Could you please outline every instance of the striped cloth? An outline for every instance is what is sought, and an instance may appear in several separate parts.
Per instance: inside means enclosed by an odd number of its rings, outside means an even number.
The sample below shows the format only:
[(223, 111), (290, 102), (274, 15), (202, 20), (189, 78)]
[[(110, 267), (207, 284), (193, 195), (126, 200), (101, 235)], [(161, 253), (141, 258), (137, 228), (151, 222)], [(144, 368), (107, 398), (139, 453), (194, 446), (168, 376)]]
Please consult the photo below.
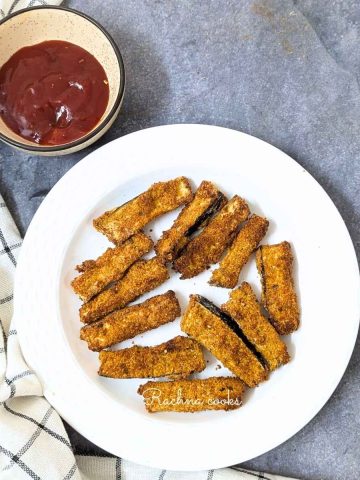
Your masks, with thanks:
[(0, 19), (19, 10), (24, 8), (36, 6), (53, 5), (59, 5), (62, 0), (0, 0)]
[[(35, 373), (29, 369), (23, 358), (17, 336), (16, 325), (12, 322), (13, 282), (17, 256), (21, 245), (20, 235), (3, 200), (0, 195), (0, 476), (2, 480), (20, 480), (24, 479), (45, 480), (76, 480), (80, 479), (89, 480), (187, 480), (287, 480), (283, 477), (247, 471), (238, 467), (190, 473), (168, 471), (141, 466), (119, 458), (109, 457), (75, 455), (60, 417), (42, 395), (42, 387)], [(47, 4), (58, 5), (62, 0), (0, 0), (0, 19), (22, 8)]]
[(12, 320), (13, 292), (13, 280), (18, 252), (21, 246), (21, 237), (3, 200), (0, 195), (0, 476), (1, 480), (33, 479), (50, 480), (86, 479), (107, 480), (119, 479), (126, 480), (181, 480), (185, 479), (198, 480), (286, 480), (282, 477), (247, 471), (237, 467), (215, 470), (189, 473), (181, 472), (173, 472), (141, 466), (119, 458), (75, 455), (60, 417), (53, 408), (42, 395), (42, 387), (35, 373), (30, 370), (23, 358), (18, 340), (16, 326)]

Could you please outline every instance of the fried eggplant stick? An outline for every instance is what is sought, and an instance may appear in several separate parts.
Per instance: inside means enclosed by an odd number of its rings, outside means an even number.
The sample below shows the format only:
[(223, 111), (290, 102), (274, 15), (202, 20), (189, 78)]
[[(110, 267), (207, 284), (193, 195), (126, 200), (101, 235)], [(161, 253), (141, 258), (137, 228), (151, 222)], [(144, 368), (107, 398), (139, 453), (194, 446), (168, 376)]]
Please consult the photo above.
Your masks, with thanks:
[(97, 321), (83, 327), (80, 331), (80, 338), (88, 343), (88, 348), (94, 351), (98, 351), (123, 341), (172, 321), (179, 316), (181, 312), (179, 303), (173, 291), (170, 290), (164, 294), (155, 296), (142, 303), (118, 310)]
[(116, 351), (101, 351), (99, 355), (100, 362), (99, 375), (114, 378), (142, 378), (159, 377), (184, 378), (195, 372), (199, 372), (205, 369), (206, 364), (201, 347), (196, 341), (187, 337), (179, 336), (159, 345), (150, 347), (136, 346)]
[(136, 261), (151, 250), (153, 246), (152, 240), (143, 233), (138, 233), (131, 237), (121, 245), (114, 248), (109, 248), (96, 260), (88, 260), (78, 267), (78, 270), (83, 273), (75, 278), (71, 283), (74, 291), (85, 303), (105, 288), (111, 283), (121, 278), (129, 267)]
[(281, 365), (287, 363), (290, 359), (286, 346), (274, 328), (266, 318), (262, 315), (260, 306), (257, 300), (256, 296), (251, 287), (248, 283), (244, 282), (241, 286), (230, 293), (230, 299), (220, 308), (226, 313), (232, 317), (239, 325), (243, 333), (265, 360), (270, 371), (274, 370)]
[(171, 228), (163, 233), (155, 247), (156, 254), (166, 261), (171, 262), (175, 259), (179, 251), (185, 247), (194, 233), (209, 222), (213, 214), (220, 210), (226, 202), (226, 197), (217, 188), (212, 182), (207, 181), (203, 181), (197, 190), (193, 199), (181, 212), (174, 222)]
[(144, 401), (147, 411), (152, 413), (157, 412), (171, 411), (178, 412), (195, 412), (207, 410), (233, 410), (239, 408), (242, 404), (242, 398), (245, 388), (243, 382), (237, 378), (231, 377), (213, 377), (205, 379), (166, 381), (150, 381), (139, 387), (138, 393), (144, 397)]
[(262, 280), (262, 302), (268, 313), (270, 320), (279, 334), (287, 335), (298, 329), (300, 320), (300, 313), (292, 273), (293, 257), (290, 244), (285, 241), (275, 245), (261, 245), (257, 251), (256, 258), (257, 267)]
[(107, 236), (110, 241), (116, 244), (120, 244), (135, 233), (139, 231), (146, 225), (157, 217), (177, 208), (182, 205), (187, 203), (192, 200), (192, 191), (188, 179), (184, 177), (179, 177), (169, 181), (155, 183), (146, 191), (121, 206), (106, 212), (93, 221), (94, 227), (100, 232)]
[(199, 235), (189, 242), (174, 263), (174, 269), (180, 273), (182, 279), (190, 278), (195, 276), (204, 270), (211, 264), (219, 261), (224, 251), (233, 239), (241, 223), (247, 219), (250, 213), (248, 206), (244, 200), (238, 196), (234, 196), (220, 211), (210, 222)]
[(237, 323), (231, 318), (208, 300), (199, 295), (191, 295), (189, 304), (181, 321), (181, 329), (204, 346), (234, 374), (250, 387), (254, 387), (267, 378), (267, 370), (250, 343), (243, 335)]
[(84, 323), (90, 323), (110, 313), (116, 309), (122, 308), (143, 294), (152, 290), (164, 282), (170, 277), (167, 268), (156, 256), (149, 260), (139, 260), (131, 266), (121, 280), (86, 303), (80, 309), (80, 320)]
[(250, 256), (256, 249), (267, 231), (269, 223), (268, 220), (259, 216), (254, 214), (250, 218), (238, 234), (224, 257), (221, 261), (219, 267), (213, 272), (209, 283), (212, 285), (228, 288), (233, 288), (236, 286), (241, 270), (248, 261)]

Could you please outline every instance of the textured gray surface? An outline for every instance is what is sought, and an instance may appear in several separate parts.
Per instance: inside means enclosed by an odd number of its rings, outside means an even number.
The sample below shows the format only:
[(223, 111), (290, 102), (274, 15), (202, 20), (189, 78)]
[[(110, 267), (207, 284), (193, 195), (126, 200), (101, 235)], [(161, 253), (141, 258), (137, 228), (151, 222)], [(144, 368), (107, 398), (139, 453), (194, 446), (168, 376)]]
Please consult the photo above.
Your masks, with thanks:
[[(97, 145), (75, 155), (61, 158), (39, 158), (19, 153), (5, 146), (0, 145), (0, 188), (23, 233), (45, 194), (68, 169), (94, 148), (113, 139), (141, 128), (163, 124), (185, 122), (215, 124), (243, 131), (268, 141), (291, 155), (321, 183), (338, 207), (348, 227), (359, 254), (360, 236), (360, 86), (360, 7), (358, 1), (342, 0), (265, 1), (243, 0), (193, 1), (181, 0), (109, 0), (105, 3), (98, 1), (73, 0), (66, 3), (93, 16), (111, 32), (123, 52), (127, 75), (127, 89), (122, 113), (114, 126)], [(349, 368), (332, 398), (314, 420), (293, 438), (267, 454), (246, 463), (246, 467), (312, 480), (352, 480), (360, 477), (360, 358), (358, 341)], [(70, 429), (72, 440), (78, 450), (92, 452), (97, 449)], [(261, 426), (254, 426), (254, 435), (261, 435)]]

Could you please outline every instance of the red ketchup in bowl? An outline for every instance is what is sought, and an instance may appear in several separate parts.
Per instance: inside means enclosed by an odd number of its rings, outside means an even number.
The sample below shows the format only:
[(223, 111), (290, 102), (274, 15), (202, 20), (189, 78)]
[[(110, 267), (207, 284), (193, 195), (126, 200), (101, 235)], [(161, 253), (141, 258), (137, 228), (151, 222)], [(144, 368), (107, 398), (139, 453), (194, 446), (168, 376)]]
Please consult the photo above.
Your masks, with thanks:
[(89, 133), (98, 123), (105, 111), (109, 100), (109, 89), (108, 80), (104, 69), (94, 56), (81, 47), (68, 42), (52, 40), (18, 50), (0, 69), (0, 116), (8, 127), (17, 134), (26, 139), (42, 145), (60, 145), (74, 141)]

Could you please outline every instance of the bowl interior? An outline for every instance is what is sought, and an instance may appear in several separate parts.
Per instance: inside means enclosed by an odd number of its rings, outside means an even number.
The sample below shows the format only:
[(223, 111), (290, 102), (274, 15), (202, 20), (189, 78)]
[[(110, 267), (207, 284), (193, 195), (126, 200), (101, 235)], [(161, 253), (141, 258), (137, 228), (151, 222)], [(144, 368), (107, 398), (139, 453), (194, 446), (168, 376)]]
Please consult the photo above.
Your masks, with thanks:
[[(106, 109), (101, 119), (91, 132), (108, 116), (117, 98), (121, 82), (121, 72), (118, 59), (111, 43), (102, 30), (86, 18), (75, 12), (60, 9), (46, 8), (40, 8), (25, 11), (9, 19), (0, 25), (0, 66), (4, 64), (16, 51), (24, 47), (50, 40), (59, 40), (71, 42), (85, 49), (99, 61), (105, 70), (109, 83), (109, 101)], [(21, 137), (8, 128), (0, 116), (0, 132), (11, 140), (16, 141), (25, 146), (36, 146), (40, 149), (49, 147), (36, 144)]]

